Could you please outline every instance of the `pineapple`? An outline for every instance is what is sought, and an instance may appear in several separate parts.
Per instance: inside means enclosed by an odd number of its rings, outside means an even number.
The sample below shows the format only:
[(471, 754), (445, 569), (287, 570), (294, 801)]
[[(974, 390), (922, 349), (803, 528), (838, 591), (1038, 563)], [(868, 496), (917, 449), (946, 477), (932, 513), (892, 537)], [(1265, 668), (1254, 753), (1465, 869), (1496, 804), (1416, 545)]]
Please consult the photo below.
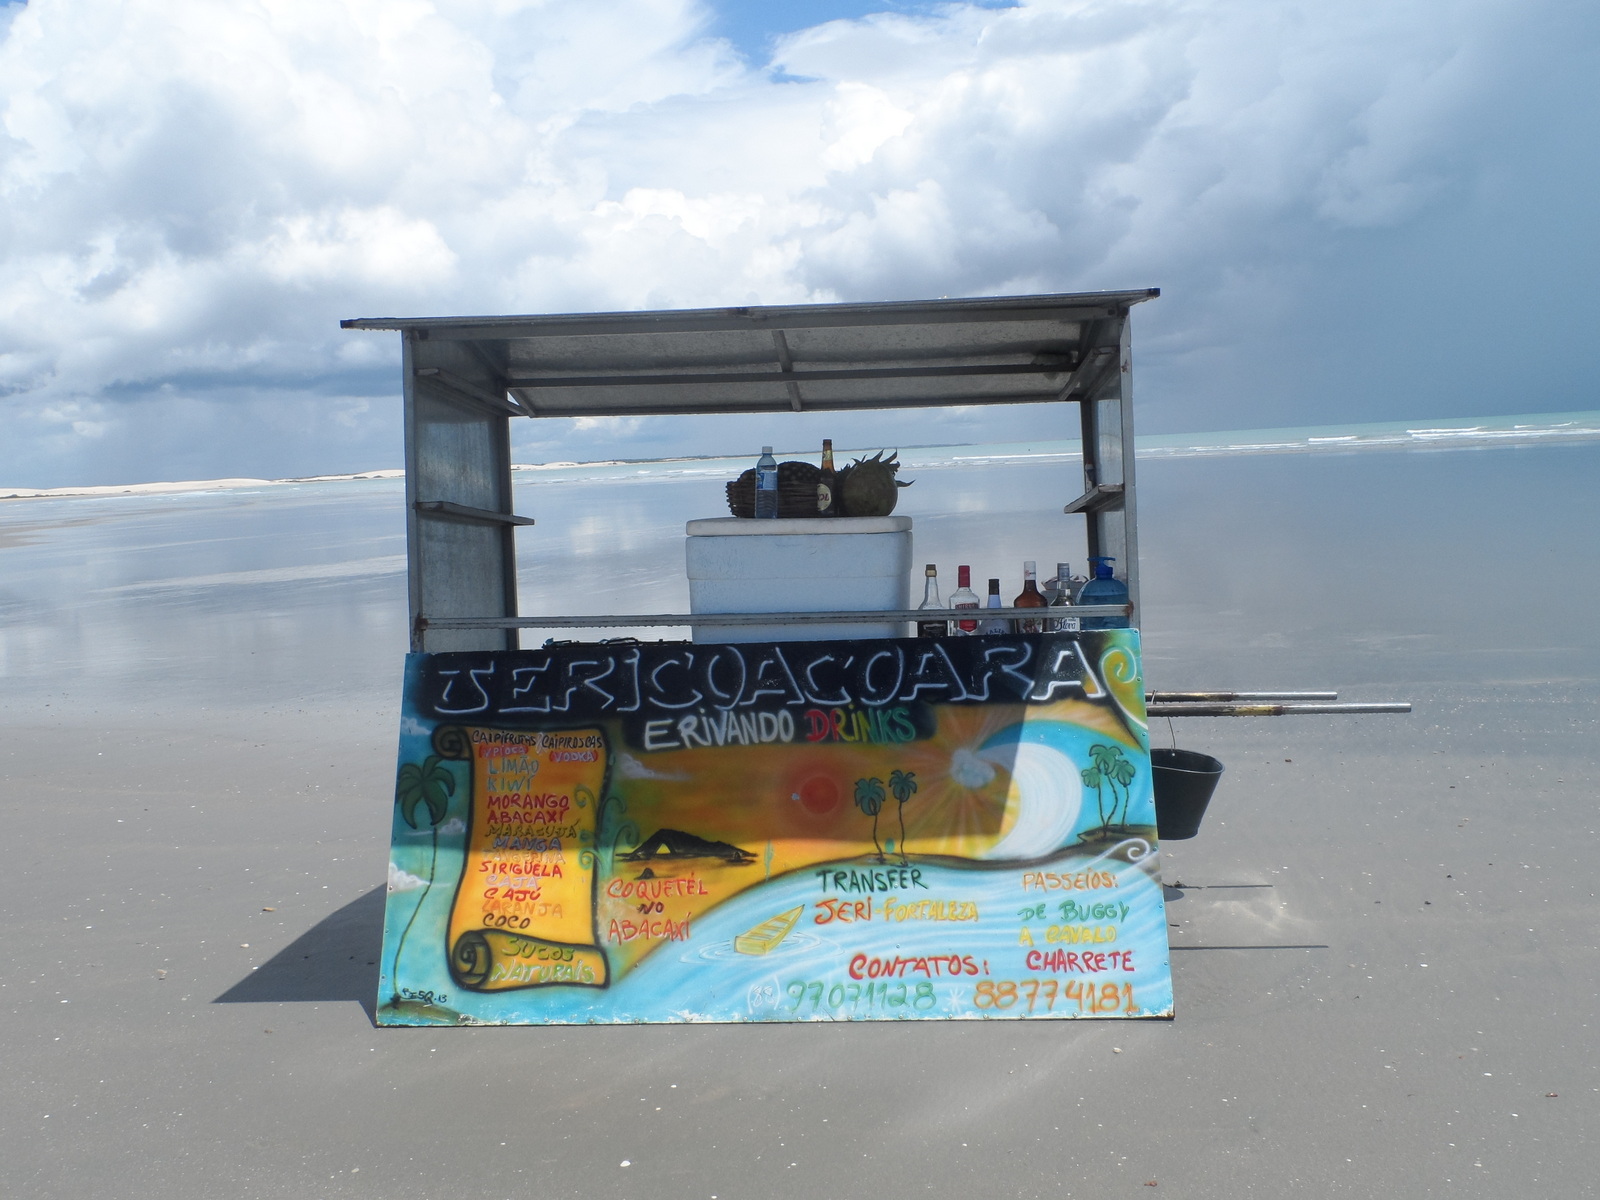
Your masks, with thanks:
[(896, 505), (899, 489), (909, 486), (913, 481), (900, 481), (895, 478), (899, 468), (897, 450), (885, 458), (883, 450), (870, 458), (858, 458), (838, 472), (836, 486), (843, 515), (854, 517), (886, 516), (892, 513)]

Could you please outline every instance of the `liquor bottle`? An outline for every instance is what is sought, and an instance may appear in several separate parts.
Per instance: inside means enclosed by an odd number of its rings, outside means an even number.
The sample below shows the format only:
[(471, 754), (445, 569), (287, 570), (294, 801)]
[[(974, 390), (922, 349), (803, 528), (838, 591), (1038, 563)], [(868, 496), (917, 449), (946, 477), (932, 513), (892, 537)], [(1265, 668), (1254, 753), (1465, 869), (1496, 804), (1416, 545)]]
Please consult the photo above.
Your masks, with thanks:
[(1058, 563), (1056, 575), (1044, 582), (1040, 587), (1048, 606), (1055, 606), (1058, 598), (1066, 587), (1066, 581), (1070, 579), (1070, 568), (1068, 563)]
[(831, 439), (824, 439), (820, 472), (817, 487), (817, 517), (830, 517), (838, 515), (838, 501), (836, 493), (836, 476)]
[[(1014, 600), (1012, 606), (1016, 608), (1043, 609), (1047, 607), (1047, 602), (1038, 589), (1036, 578), (1036, 562), (1032, 560), (1025, 560), (1023, 569), (1024, 581), (1022, 590)], [(1044, 618), (1042, 613), (1039, 617), (1018, 617), (1015, 623), (1017, 633), (1039, 633), (1044, 631)]]
[[(977, 597), (970, 587), (970, 566), (963, 565), (958, 567), (958, 589), (951, 594), (949, 606), (953, 609), (977, 609), (980, 605)], [(978, 629), (978, 620), (957, 619), (950, 622), (950, 633), (957, 635), (974, 635)]]
[(776, 519), (778, 515), (778, 503), (777, 464), (772, 454), (772, 446), (764, 446), (756, 468), (756, 477), (755, 517), (766, 519)]
[[(986, 635), (1003, 635), (1012, 632), (1012, 621), (1002, 618), (989, 618), (983, 622), (979, 633)], [(1000, 580), (992, 577), (988, 582), (987, 608), (996, 609), (1003, 607), (999, 588)]]
[[(925, 568), (925, 594), (920, 609), (939, 609), (943, 608), (938, 589), (936, 568), (935, 564), (927, 564)], [(943, 637), (948, 633), (949, 623), (943, 619), (918, 620), (916, 627), (917, 637)]]
[[(1112, 568), (1113, 558), (1101, 556), (1092, 558), (1094, 577), (1083, 586), (1079, 596), (1079, 605), (1124, 604), (1129, 603), (1129, 592), (1125, 583), (1114, 578)], [(1089, 630), (1129, 628), (1129, 619), (1125, 616), (1082, 618), (1082, 628)]]
[[(1051, 581), (1045, 592), (1049, 606), (1053, 609), (1070, 608), (1072, 604), (1072, 595), (1070, 569), (1069, 563), (1058, 563), (1056, 578)], [(1046, 631), (1077, 632), (1080, 628), (1080, 621), (1079, 617), (1060, 614), (1046, 619)]]

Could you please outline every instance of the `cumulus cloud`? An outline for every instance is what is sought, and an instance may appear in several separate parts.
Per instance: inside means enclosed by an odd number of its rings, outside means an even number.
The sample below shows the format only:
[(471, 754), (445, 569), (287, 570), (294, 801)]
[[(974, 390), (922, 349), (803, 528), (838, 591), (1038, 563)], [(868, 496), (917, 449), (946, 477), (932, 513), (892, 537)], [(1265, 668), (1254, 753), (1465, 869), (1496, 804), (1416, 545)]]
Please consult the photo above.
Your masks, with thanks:
[(402, 892), (419, 889), (427, 885), (427, 881), (404, 870), (391, 861), (389, 865), (387, 891), (391, 893)]
[(650, 780), (684, 780), (690, 777), (679, 772), (662, 772), (650, 767), (634, 756), (620, 751), (616, 757), (616, 767), (619, 777), (625, 779)]
[[(1423, 247), (1421, 231), (1502, 228), (1493, 184), (1544, 159), (1516, 155), (1532, 108), (1546, 140), (1580, 127), (1582, 112), (1553, 93), (1594, 21), (1551, 1), (1431, 0), (1430, 4), (1035, 0), (1004, 10), (951, 3), (928, 13), (834, 21), (780, 40), (771, 64), (751, 64), (709, 33), (713, 11), (697, 0), (269, 0), (243, 7), (184, 0), (33, 0), (0, 29), (0, 414), (9, 424), (0, 464), (6, 483), (56, 484), (186, 475), (292, 475), (398, 465), (395, 339), (338, 331), (340, 316), (542, 311), (890, 298), (1163, 284), (1168, 295), (1141, 318), (1159, 385), (1236, 404), (1225, 424), (1293, 407), (1262, 360), (1261, 331), (1338, 316), (1361, 288), (1402, 285), (1394, 239)], [(663, 447), (658, 428), (525, 426), (519, 447), (561, 459)], [(1322, 362), (1287, 336), (1265, 354), (1283, 377), (1319, 378)], [(1434, 275), (1456, 271), (1468, 252), (1457, 242), (1408, 265)], [(1576, 214), (1551, 198), (1545, 227)], [(1502, 282), (1524, 269), (1505, 255)]]

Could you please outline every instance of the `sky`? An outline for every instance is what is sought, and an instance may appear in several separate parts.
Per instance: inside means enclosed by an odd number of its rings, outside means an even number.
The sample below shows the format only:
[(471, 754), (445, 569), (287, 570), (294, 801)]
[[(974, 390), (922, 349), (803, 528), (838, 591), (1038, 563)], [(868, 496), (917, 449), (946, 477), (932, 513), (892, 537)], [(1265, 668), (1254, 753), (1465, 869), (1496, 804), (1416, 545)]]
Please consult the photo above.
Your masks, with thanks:
[[(1134, 311), (1136, 403), (1142, 432), (1179, 432), (1599, 408), (1596, 199), (1600, 175), (1600, 6), (1581, 0), (1033, 0), (980, 4), (595, 0), (33, 0), (0, 9), (0, 484), (41, 487), (241, 476), (273, 478), (397, 467), (401, 461), (397, 335), (340, 331), (339, 318), (618, 310), (1161, 287), (1163, 297)], [(514, 423), (517, 461), (720, 453), (833, 436), (855, 446), (1031, 436), (1059, 414), (1035, 409), (945, 412), (913, 426), (896, 413), (773, 427), (771, 420)]]

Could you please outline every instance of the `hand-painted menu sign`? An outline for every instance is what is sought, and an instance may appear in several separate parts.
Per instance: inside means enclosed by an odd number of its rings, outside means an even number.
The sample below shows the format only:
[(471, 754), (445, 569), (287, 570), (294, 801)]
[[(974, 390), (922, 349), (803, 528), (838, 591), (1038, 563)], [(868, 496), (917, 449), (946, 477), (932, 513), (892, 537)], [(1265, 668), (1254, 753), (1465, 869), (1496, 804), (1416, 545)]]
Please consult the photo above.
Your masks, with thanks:
[(1007, 1017), (1170, 1016), (1172, 997), (1136, 631), (824, 643), (571, 645), (535, 651), (414, 655), (408, 659), (378, 1016), (381, 1024), (735, 1021)]

